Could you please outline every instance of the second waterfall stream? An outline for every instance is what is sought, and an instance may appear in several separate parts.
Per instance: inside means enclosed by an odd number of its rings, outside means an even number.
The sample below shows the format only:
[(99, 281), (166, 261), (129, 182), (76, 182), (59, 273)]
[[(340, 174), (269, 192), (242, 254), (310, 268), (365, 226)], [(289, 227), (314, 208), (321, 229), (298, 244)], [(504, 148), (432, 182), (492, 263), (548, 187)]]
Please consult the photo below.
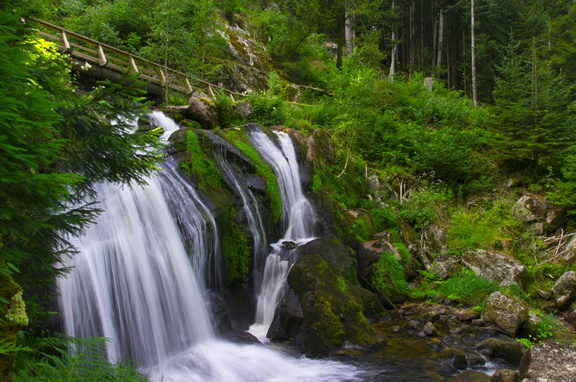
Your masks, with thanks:
[[(72, 269), (68, 277), (58, 279), (60, 309), (66, 333), (76, 337), (104, 336), (112, 340), (106, 357), (111, 361), (130, 359), (140, 365), (140, 369), (152, 382), (317, 381), (359, 381), (361, 372), (355, 366), (328, 360), (312, 360), (285, 355), (264, 345), (239, 345), (218, 339), (209, 307), (207, 275), (217, 275), (219, 248), (218, 232), (211, 212), (196, 190), (178, 173), (169, 160), (158, 176), (149, 178), (145, 186), (120, 186), (110, 183), (100, 184), (95, 202), (102, 212), (95, 223), (81, 236), (69, 239), (79, 252), (64, 264)], [(301, 193), (299, 181), (289, 170), (285, 178), (276, 170), (284, 204), (285, 240), (300, 241), (313, 237), (314, 212)], [(278, 138), (282, 146), (273, 156), (283, 151), (282, 158), (264, 158), (270, 163), (294, 161), (288, 149), (289, 138), (280, 133)], [(265, 141), (258, 129), (249, 133), (254, 145), (274, 143)], [(280, 289), (289, 265), (284, 262), (280, 281), (275, 287)], [(271, 298), (269, 310), (273, 318), (277, 295)], [(270, 319), (268, 311), (263, 314), (262, 326)], [(272, 287), (263, 279), (262, 292)], [(262, 155), (275, 150), (257, 148)], [(271, 260), (273, 253), (268, 256), (265, 268)]]

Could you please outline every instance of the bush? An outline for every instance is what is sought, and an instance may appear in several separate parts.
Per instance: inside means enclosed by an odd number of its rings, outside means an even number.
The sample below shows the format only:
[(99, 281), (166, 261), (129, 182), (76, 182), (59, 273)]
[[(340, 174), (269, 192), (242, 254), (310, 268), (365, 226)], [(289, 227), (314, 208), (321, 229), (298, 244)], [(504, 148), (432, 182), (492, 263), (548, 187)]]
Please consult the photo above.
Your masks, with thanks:
[(473, 273), (471, 270), (465, 269), (441, 283), (437, 289), (438, 292), (450, 299), (461, 303), (467, 305), (473, 306), (482, 303), (490, 294), (498, 289), (498, 285), (490, 281)]

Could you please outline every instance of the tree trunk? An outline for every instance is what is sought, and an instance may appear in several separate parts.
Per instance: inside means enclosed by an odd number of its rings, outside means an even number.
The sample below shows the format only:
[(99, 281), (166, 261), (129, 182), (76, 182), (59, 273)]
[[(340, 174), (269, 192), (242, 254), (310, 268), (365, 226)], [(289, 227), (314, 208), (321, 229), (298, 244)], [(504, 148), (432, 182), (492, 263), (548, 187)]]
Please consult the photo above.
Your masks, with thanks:
[(354, 16), (348, 11), (346, 11), (345, 22), (345, 37), (346, 45), (345, 54), (348, 55), (352, 53), (354, 48), (355, 33)]
[(439, 22), (438, 43), (438, 53), (437, 57), (436, 64), (440, 68), (442, 64), (442, 57), (444, 41), (444, 10), (441, 8), (439, 12)]
[[(392, 82), (394, 81), (395, 69), (397, 54), (397, 49), (398, 47), (396, 33), (396, 22), (394, 22), (392, 29), (391, 40), (392, 38), (393, 47), (392, 45), (391, 60), (389, 74), (389, 81)], [(395, 0), (392, 0), (392, 12), (395, 18)]]
[(415, 27), (416, 29), (415, 22), (415, 0), (411, 0), (409, 8), (409, 30), (410, 28), (409, 35), (409, 73), (412, 74), (415, 62), (415, 53), (416, 49), (415, 38)]
[(476, 74), (476, 70), (475, 47), (475, 0), (471, 0), (471, 66), (472, 84), (472, 88), (473, 102), (474, 106), (477, 106), (477, 95)]

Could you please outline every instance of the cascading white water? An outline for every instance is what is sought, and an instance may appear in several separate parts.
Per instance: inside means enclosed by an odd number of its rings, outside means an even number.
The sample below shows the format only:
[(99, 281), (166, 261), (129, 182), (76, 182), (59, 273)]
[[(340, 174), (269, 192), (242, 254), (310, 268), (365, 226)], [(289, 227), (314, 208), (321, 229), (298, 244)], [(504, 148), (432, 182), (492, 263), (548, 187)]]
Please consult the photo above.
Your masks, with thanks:
[[(211, 237), (217, 234), (210, 212), (190, 191), (187, 183), (170, 167), (162, 171), (162, 176), (150, 178), (147, 186), (121, 187), (111, 184), (102, 184), (97, 187), (97, 200), (103, 212), (83, 236), (68, 238), (78, 248), (78, 254), (67, 260), (65, 265), (73, 269), (67, 278), (59, 279), (60, 307), (67, 335), (78, 337), (106, 336), (112, 340), (108, 355), (109, 360), (133, 359), (152, 382), (241, 382), (256, 381), (283, 382), (360, 381), (360, 371), (353, 366), (331, 361), (308, 360), (283, 356), (263, 346), (233, 344), (216, 339), (212, 328), (205, 291), (199, 271), (206, 268), (211, 256), (206, 250), (216, 253)], [(191, 262), (184, 247), (191, 247)], [(171, 197), (168, 202), (163, 190)]]
[[(66, 334), (78, 337), (103, 336), (112, 339), (108, 357), (111, 361), (126, 358), (137, 360), (144, 367), (152, 366), (171, 355), (188, 348), (193, 344), (213, 337), (211, 325), (206, 309), (202, 308), (206, 299), (203, 287), (198, 280), (189, 260), (174, 220), (170, 213), (158, 177), (148, 178), (146, 186), (122, 187), (109, 183), (97, 185), (99, 207), (104, 211), (83, 236), (69, 238), (71, 243), (80, 251), (74, 257), (66, 260), (65, 265), (74, 269), (67, 278), (59, 279), (60, 303)], [(201, 253), (206, 245), (195, 249), (198, 256), (207, 256)], [(189, 215), (200, 215), (200, 211), (188, 209)]]
[(289, 261), (282, 258), (281, 253), (282, 247), (281, 243), (288, 240), (300, 244), (313, 238), (316, 218), (313, 208), (302, 192), (299, 169), (293, 144), (289, 136), (283, 132), (277, 132), (280, 149), (261, 129), (252, 129), (249, 133), (249, 137), (253, 145), (266, 162), (271, 165), (275, 172), (283, 206), (282, 222), (285, 229), (283, 238), (276, 244), (271, 246), (275, 249), (267, 256), (261, 288), (257, 298), (257, 306), (254, 324), (250, 326), (249, 331), (261, 341), (266, 341), (267, 332), (273, 320), (277, 304), (290, 267)]
[[(262, 272), (262, 264), (266, 255), (267, 238), (259, 207), (258, 201), (253, 193), (248, 187), (245, 180), (242, 179), (233, 168), (233, 167), (224, 153), (225, 149), (222, 143), (216, 143), (219, 147), (217, 149), (218, 159), (218, 163), (223, 175), (231, 184), (241, 198), (243, 203), (242, 210), (247, 219), (250, 232), (253, 239), (253, 255), (254, 261), (253, 268), (257, 274)], [(220, 138), (212, 133), (212, 141), (217, 142)], [(254, 280), (258, 285), (261, 280)]]

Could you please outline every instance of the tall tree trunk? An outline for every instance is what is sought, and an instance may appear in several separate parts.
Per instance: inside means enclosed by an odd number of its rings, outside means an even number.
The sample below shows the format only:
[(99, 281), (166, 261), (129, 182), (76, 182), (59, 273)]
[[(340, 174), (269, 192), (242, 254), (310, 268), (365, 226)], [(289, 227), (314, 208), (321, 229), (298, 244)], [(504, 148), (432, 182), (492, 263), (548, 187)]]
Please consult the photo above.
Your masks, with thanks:
[(476, 73), (476, 69), (475, 46), (475, 0), (471, 0), (471, 64), (472, 86), (473, 103), (475, 107), (477, 104), (477, 96)]
[[(389, 81), (392, 82), (394, 81), (395, 69), (396, 62), (397, 56), (397, 50), (398, 46), (397, 41), (396, 30), (397, 26), (395, 21), (392, 29), (391, 40), (392, 38), (393, 47), (392, 45), (391, 60), (389, 74)], [(392, 12), (395, 19), (395, 0), (392, 0)]]
[(354, 15), (347, 10), (346, 9), (345, 22), (345, 41), (346, 46), (345, 50), (345, 54), (348, 55), (352, 53), (354, 48), (355, 32), (355, 28)]
[(436, 63), (437, 67), (441, 67), (442, 63), (442, 56), (444, 45), (444, 14), (444, 10), (441, 8), (439, 12), (439, 22), (438, 43), (438, 53)]
[(411, 0), (409, 7), (409, 30), (410, 28), (409, 35), (409, 73), (412, 74), (415, 62), (415, 52), (416, 48), (415, 39), (415, 27), (416, 29), (415, 22), (415, 0)]
[(336, 66), (339, 70), (342, 66), (344, 53), (345, 52), (346, 38), (345, 33), (346, 26), (345, 28), (346, 20), (346, 11), (345, 7), (343, 7), (337, 11), (336, 22), (336, 28), (337, 48), (336, 55), (337, 53), (336, 62)]

